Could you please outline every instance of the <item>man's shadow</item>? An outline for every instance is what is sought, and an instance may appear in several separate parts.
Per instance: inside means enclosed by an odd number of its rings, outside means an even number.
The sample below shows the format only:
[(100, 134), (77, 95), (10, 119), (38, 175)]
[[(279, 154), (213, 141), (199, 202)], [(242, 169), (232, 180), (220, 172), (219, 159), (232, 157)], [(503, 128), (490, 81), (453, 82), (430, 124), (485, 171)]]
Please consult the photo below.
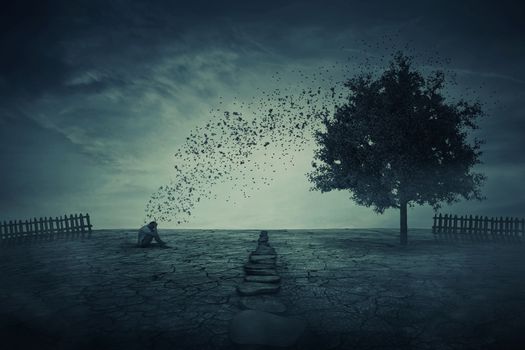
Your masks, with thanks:
[(135, 248), (144, 249), (174, 249), (174, 248), (166, 244), (152, 243), (151, 244), (144, 246), (140, 246), (142, 245), (134, 244)]
[(177, 249), (169, 245), (162, 245), (158, 243), (151, 243), (150, 245), (144, 246), (139, 245), (136, 243), (126, 242), (128, 243), (122, 243), (121, 248), (128, 250), (128, 249), (141, 250), (141, 249), (146, 250), (154, 250), (159, 249), (157, 250), (164, 249)]

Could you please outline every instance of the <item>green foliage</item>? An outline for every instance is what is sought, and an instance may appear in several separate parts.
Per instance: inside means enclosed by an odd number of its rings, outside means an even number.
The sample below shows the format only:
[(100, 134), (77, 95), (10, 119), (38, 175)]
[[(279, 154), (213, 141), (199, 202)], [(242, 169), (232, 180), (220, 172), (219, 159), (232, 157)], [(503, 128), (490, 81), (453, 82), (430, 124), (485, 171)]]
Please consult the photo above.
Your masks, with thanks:
[(381, 213), (388, 208), (400, 208), (404, 205), (421, 205), (427, 203), (437, 209), (442, 202), (451, 203), (461, 199), (482, 199), (480, 188), (485, 178), (482, 174), (473, 172), (471, 168), (480, 163), (480, 140), (469, 136), (469, 131), (477, 128), (477, 119), (484, 114), (479, 103), (470, 103), (462, 100), (450, 103), (444, 98), (445, 74), (439, 70), (426, 77), (412, 68), (410, 58), (399, 52), (380, 77), (373, 78), (371, 74), (359, 75), (348, 80), (345, 85), (349, 90), (348, 100), (341, 106), (337, 107), (335, 113), (324, 117), (325, 130), (316, 133), (316, 140), (320, 147), (315, 154), (314, 170), (308, 175), (316, 190), (324, 192), (334, 190), (349, 190), (354, 201)]

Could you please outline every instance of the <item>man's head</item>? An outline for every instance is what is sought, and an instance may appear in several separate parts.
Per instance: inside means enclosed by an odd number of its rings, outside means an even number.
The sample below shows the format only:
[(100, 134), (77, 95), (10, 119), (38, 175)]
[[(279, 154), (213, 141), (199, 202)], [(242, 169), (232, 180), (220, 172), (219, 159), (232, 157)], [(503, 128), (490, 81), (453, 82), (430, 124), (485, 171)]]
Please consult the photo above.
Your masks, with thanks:
[(155, 221), (151, 221), (148, 225), (148, 227), (152, 230), (156, 229), (157, 227), (157, 223)]

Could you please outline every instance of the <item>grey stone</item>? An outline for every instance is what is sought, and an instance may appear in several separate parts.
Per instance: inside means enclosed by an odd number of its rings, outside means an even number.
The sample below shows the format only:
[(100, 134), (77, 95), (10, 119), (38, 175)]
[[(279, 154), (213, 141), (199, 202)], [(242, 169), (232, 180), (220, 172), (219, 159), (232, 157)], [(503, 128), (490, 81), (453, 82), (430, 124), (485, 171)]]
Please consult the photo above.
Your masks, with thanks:
[(249, 262), (252, 263), (260, 265), (268, 265), (275, 266), (275, 260), (265, 260), (253, 261), (251, 258)]
[(268, 265), (275, 266), (276, 262), (274, 259), (269, 259), (271, 260), (266, 259), (266, 260), (254, 260), (250, 258), (250, 261), (248, 262), (260, 265)]
[(242, 308), (275, 313), (284, 313), (286, 310), (286, 306), (275, 297), (268, 295), (263, 295), (259, 296), (240, 297), (240, 304)]
[(250, 345), (260, 345), (269, 346), (288, 347), (294, 345), (305, 329), (305, 322), (297, 319), (287, 318), (262, 311), (252, 310), (243, 310), (235, 316), (230, 324), (229, 334), (232, 341), (237, 344)]
[(270, 269), (275, 268), (275, 263), (268, 264), (258, 263), (246, 263), (244, 266), (245, 270), (255, 270)]
[(275, 249), (271, 247), (263, 245), (259, 245), (256, 250), (251, 254), (254, 255), (275, 255)]
[(275, 262), (276, 256), (277, 255), (265, 254), (255, 255), (251, 254), (249, 260), (252, 262), (257, 263), (255, 262), (266, 261), (271, 261)]
[(237, 290), (239, 294), (244, 295), (252, 295), (271, 294), (276, 293), (280, 289), (280, 285), (272, 283), (266, 283), (248, 282), (244, 282), (237, 286)]
[(281, 279), (281, 277), (277, 275), (248, 275), (246, 276), (245, 277), (245, 281), (250, 282), (273, 283), (279, 283)]
[(246, 275), (251, 275), (268, 276), (276, 276), (277, 274), (276, 270), (274, 269), (255, 270), (248, 270), (250, 269), (246, 270), (245, 269)]

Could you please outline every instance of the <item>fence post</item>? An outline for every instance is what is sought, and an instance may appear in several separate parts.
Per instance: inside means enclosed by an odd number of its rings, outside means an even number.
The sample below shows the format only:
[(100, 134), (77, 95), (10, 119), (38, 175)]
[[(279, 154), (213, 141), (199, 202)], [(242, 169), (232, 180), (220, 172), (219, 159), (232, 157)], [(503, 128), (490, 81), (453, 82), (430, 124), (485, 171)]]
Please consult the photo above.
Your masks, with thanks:
[(445, 214), (443, 218), (443, 232), (446, 234), (450, 233), (448, 231), (448, 214)]
[(438, 233), (443, 233), (442, 219), (442, 215), (440, 212), (438, 219)]
[(10, 223), (10, 230), (12, 234), (13, 237), (16, 238), (17, 238), (17, 232), (15, 223), (13, 223), (10, 219), (9, 225)]
[(53, 218), (51, 217), (48, 218), (49, 226), (49, 234), (51, 237), (51, 239), (54, 234), (54, 231)]
[(74, 218), (75, 226), (75, 231), (76, 233), (80, 232), (80, 228), (78, 214), (75, 214)]
[(55, 217), (54, 222), (55, 222), (54, 227), (55, 225), (55, 232), (58, 236), (60, 232), (60, 225), (58, 217)]
[(492, 220), (494, 225), (492, 234), (493, 238), (493, 239), (497, 240), (498, 236), (498, 219), (497, 217), (493, 217)]
[(79, 217), (81, 233), (84, 234), (85, 232), (85, 228), (84, 217), (81, 212), (79, 216)]
[(499, 228), (498, 230), (499, 238), (502, 239), (504, 238), (504, 220), (502, 216), (500, 216), (499, 223)]
[(3, 231), (4, 239), (8, 239), (9, 238), (9, 234), (8, 225), (7, 221), (4, 221), (3, 224)]
[(3, 225), (0, 221), (0, 233), (1, 239), (7, 239), (7, 225), (5, 221), (4, 220)]
[(477, 240), (479, 239), (479, 217), (477, 214), (474, 218), (474, 235), (473, 233), (472, 237)]
[(47, 217), (44, 217), (44, 230), (46, 235), (50, 234), (49, 233), (49, 222)]
[(56, 218), (58, 219), (56, 220), (59, 220), (60, 234), (64, 234), (65, 233), (65, 229), (63, 220), (61, 216)]
[(92, 226), (90, 222), (90, 217), (88, 213), (86, 213), (86, 220), (88, 229), (88, 233), (91, 234), (91, 230)]
[(33, 230), (33, 236), (39, 235), (38, 234), (38, 228), (37, 219), (35, 216), (32, 220)]
[(69, 225), (67, 215), (64, 215), (64, 220), (63, 218), (65, 231), (67, 233), (69, 233), (70, 229), (69, 231)]
[(18, 222), (18, 230), (19, 232), (21, 237), (24, 237), (25, 236), (24, 231), (23, 223), (20, 219)]
[(44, 226), (44, 222), (42, 217), (40, 217), (39, 222), (40, 236), (41, 237), (43, 237), (44, 236), (46, 231)]
[(69, 218), (70, 230), (72, 234), (73, 232), (74, 234), (75, 230), (74, 218), (72, 214), (71, 213)]
[(519, 222), (518, 218), (514, 218), (513, 233), (513, 237), (515, 240), (519, 240)]
[(457, 215), (454, 215), (453, 224), (453, 234), (457, 235), (456, 234), (458, 233), (457, 228), (457, 222), (458, 220)]
[(433, 220), (432, 233), (435, 234), (437, 233), (436, 227), (437, 221), (437, 216), (436, 213), (433, 217)]
[(13, 239), (14, 237), (13, 229), (11, 220), (10, 219), (8, 226), (8, 234), (10, 239)]
[(18, 239), (22, 238), (23, 236), (22, 232), (20, 232), (20, 229), (18, 224), (16, 220), (13, 220), (13, 223), (15, 235), (17, 238)]
[(9, 222), (9, 233), (11, 238), (14, 238), (15, 234), (13, 224), (11, 219)]

